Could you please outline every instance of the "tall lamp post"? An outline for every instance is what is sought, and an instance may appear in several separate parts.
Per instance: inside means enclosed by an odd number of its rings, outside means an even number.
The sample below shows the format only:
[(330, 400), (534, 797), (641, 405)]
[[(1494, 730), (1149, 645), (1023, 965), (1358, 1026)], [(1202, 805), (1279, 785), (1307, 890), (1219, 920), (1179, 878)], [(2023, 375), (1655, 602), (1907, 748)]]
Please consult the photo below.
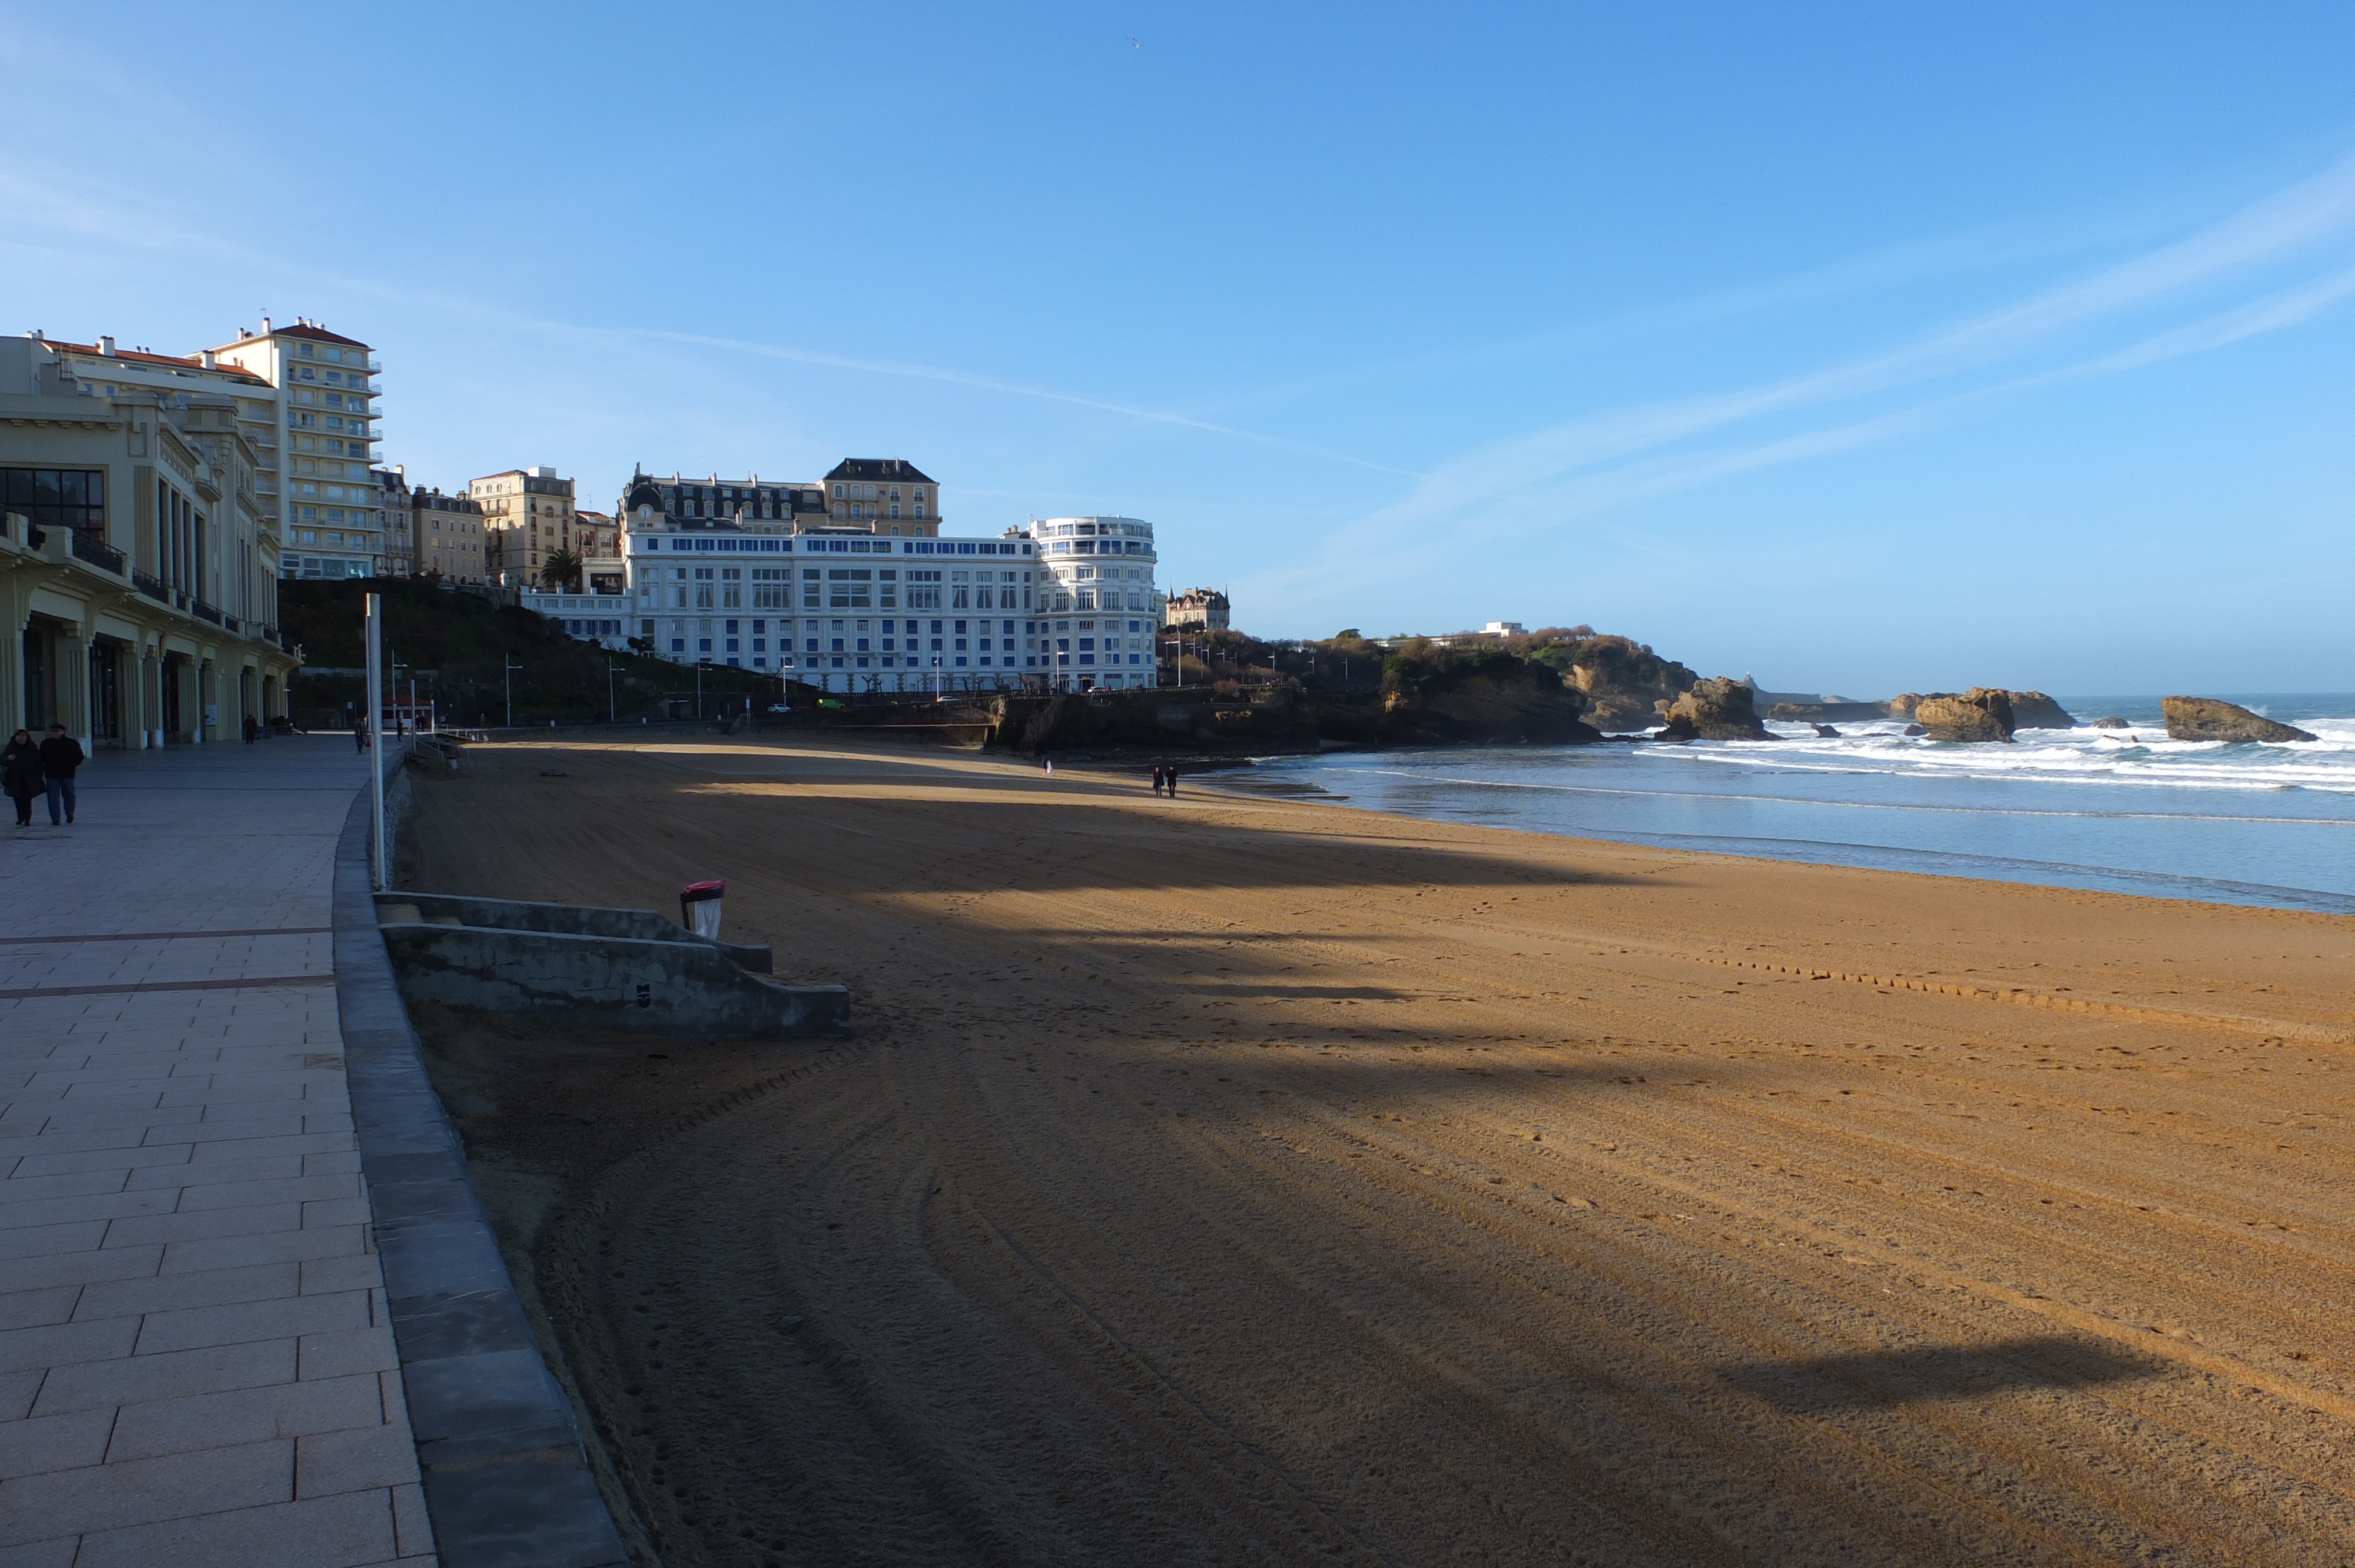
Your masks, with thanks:
[(609, 724), (617, 723), (617, 711), (614, 694), (614, 683), (615, 666), (609, 655), (608, 663), (609, 691)]
[(524, 667), (512, 662), (510, 655), (503, 653), (503, 662), (506, 696), (506, 727), (513, 727), (512, 673)]

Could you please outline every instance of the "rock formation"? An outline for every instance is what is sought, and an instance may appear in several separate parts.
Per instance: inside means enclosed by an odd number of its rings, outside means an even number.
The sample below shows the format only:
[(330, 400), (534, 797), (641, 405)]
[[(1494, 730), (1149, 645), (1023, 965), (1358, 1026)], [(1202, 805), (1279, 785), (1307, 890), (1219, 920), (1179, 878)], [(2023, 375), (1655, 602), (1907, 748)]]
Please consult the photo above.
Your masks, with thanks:
[(2128, 721), (2120, 716), (2111, 715), (2094, 721), (2092, 727), (2106, 729), (2126, 729), (2130, 727)]
[(1396, 656), (1385, 666), (1381, 717), (1384, 734), (1397, 739), (1476, 744), (1523, 739), (1543, 743), (1589, 743), (1602, 740), (1602, 733), (1583, 721), (1587, 696), (1561, 672), (1500, 649), (1458, 648), (1414, 657)]
[(1654, 738), (1668, 740), (1693, 739), (1767, 740), (1774, 738), (1754, 712), (1751, 687), (1728, 677), (1701, 680), (1669, 705), (1661, 707), (1668, 725)]
[(1661, 703), (1673, 701), (1700, 679), (1695, 672), (1627, 638), (1603, 633), (1532, 649), (1529, 660), (1556, 669), (1588, 699), (1584, 719), (1604, 730), (1641, 730), (1653, 722)]
[(2012, 721), (2015, 728), (2063, 729), (2078, 727), (2078, 722), (2051, 697), (2036, 691), (2011, 691), (2007, 693), (2012, 710)]
[(2214, 699), (2168, 695), (2162, 702), (2168, 735), (2175, 740), (2275, 743), (2317, 740), (2319, 736), (2302, 729), (2273, 721), (2239, 705)]
[(1834, 726), (1818, 722), (1812, 725), (1818, 737), (1837, 738), (1841, 736), (1841, 732)]
[(1998, 688), (1976, 688), (1959, 695), (1932, 695), (1920, 698), (1913, 708), (1913, 715), (1931, 738), (1955, 742), (2009, 742), (2015, 726), (2009, 693)]

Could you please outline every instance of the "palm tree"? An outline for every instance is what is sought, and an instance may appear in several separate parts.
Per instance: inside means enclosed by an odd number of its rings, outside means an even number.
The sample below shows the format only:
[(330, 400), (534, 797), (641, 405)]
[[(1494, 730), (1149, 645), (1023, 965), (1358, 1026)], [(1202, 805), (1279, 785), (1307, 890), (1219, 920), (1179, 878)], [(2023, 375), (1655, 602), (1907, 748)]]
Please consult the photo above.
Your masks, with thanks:
[(559, 547), (549, 553), (538, 575), (542, 587), (550, 589), (559, 589), (568, 587), (577, 588), (582, 573), (582, 563), (578, 554), (571, 549)]

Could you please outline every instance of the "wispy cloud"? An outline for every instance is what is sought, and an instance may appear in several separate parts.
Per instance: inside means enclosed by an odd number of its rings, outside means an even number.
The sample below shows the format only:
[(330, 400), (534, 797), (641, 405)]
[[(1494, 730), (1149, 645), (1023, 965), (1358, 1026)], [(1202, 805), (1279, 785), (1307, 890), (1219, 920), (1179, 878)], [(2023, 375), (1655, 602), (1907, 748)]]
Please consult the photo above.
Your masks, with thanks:
[[(2355, 292), (2355, 270), (2338, 256), (2331, 270), (2101, 353), (2083, 354), (2082, 337), (2110, 321), (2160, 308), (2344, 242), (2355, 227), (2355, 158), (2348, 159), (2177, 241), (1885, 351), (1758, 387), (1599, 413), (1480, 446), (1437, 465), (1409, 493), (1332, 534), (1316, 562), (1260, 575), (1252, 586), (1274, 597), (1339, 595), (1386, 579), (1399, 569), (1375, 546), (1423, 530), (1495, 540), (1772, 466), (1800, 461), (1897, 437), (2036, 387), (2128, 371), (2296, 325)], [(1725, 449), (1692, 446), (1712, 434), (1863, 400), (1911, 394), (1917, 400), (1865, 415), (1845, 414), (1817, 429), (1778, 432)], [(2028, 356), (2069, 343), (2081, 345), (2078, 356), (2060, 366), (2027, 370)], [(1987, 385), (1942, 392), (1938, 384), (2013, 366), (2013, 373)]]

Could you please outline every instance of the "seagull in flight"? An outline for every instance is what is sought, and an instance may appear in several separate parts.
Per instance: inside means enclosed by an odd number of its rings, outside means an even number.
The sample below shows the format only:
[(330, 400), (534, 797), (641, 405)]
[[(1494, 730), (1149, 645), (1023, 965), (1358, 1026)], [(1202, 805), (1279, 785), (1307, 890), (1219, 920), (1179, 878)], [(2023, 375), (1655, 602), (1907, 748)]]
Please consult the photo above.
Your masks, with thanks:
[(1126, 40), (1135, 48), (1141, 49), (1143, 47), (1140, 40), (1133, 36), (1129, 36)]

